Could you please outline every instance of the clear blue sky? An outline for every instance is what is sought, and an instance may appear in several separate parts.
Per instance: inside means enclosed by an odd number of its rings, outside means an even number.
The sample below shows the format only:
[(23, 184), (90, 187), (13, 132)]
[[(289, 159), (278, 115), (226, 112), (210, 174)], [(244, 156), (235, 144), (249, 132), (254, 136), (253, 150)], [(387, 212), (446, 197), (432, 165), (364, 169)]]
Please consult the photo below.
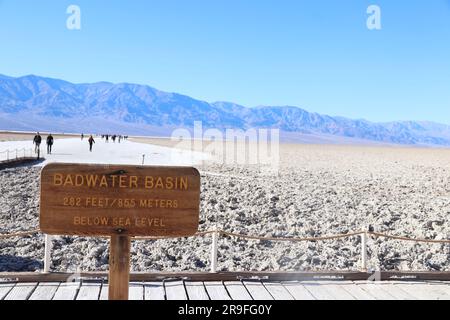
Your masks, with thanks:
[[(368, 119), (375, 121), (398, 120), (429, 120), (450, 123), (450, 0), (340, 0), (131, 0), (0, 0), (0, 73), (13, 76), (32, 74), (59, 78), (74, 82), (112, 81), (146, 84), (165, 91), (177, 92), (208, 101), (232, 101), (246, 106), (269, 105), (293, 105), (326, 114)], [(78, 4), (82, 11), (82, 31), (71, 31), (66, 29), (66, 10), (69, 4)], [(378, 4), (382, 10), (382, 31), (371, 31), (366, 28), (367, 8), (371, 4)]]

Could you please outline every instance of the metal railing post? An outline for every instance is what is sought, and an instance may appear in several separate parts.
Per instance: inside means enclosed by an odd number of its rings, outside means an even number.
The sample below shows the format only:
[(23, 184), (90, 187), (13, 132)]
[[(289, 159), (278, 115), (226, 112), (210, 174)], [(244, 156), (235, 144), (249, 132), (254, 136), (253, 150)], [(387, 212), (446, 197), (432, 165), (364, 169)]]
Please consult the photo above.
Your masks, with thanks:
[(216, 273), (217, 271), (217, 265), (218, 249), (218, 245), (219, 233), (216, 229), (212, 234), (212, 239), (211, 258), (211, 273)]
[(51, 261), (52, 242), (53, 238), (51, 235), (45, 235), (45, 239), (44, 258), (44, 273), (50, 273)]
[(361, 234), (361, 270), (363, 271), (367, 271), (367, 233), (365, 232)]

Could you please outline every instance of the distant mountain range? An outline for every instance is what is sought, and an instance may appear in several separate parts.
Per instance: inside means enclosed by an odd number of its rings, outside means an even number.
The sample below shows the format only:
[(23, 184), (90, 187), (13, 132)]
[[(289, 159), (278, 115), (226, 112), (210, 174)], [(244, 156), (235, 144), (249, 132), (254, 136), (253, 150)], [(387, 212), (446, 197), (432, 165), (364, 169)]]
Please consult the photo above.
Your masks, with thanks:
[(169, 135), (172, 130), (179, 127), (192, 128), (194, 121), (202, 121), (205, 128), (241, 128), (275, 128), (280, 129), (284, 138), (294, 141), (311, 142), (369, 142), (414, 145), (450, 146), (450, 126), (429, 122), (402, 122), (376, 123), (364, 120), (355, 120), (312, 113), (297, 107), (285, 106), (269, 106), (249, 108), (232, 103), (222, 102), (209, 103), (178, 94), (163, 92), (147, 86), (127, 83), (115, 84), (104, 82), (89, 84), (75, 84), (60, 80), (41, 77), (32, 75), (16, 78), (0, 75), (0, 130), (33, 130), (63, 132), (92, 132), (96, 133), (119, 132), (131, 135)]

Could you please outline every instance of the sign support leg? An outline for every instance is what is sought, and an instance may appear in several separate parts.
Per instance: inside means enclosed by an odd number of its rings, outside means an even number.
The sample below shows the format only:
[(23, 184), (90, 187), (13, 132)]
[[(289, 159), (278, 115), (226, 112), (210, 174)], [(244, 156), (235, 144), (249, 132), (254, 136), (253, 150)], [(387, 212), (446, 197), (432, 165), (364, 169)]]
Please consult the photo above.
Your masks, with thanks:
[(112, 236), (110, 243), (109, 272), (109, 300), (128, 300), (129, 296), (130, 265), (131, 238), (127, 236)]
[(53, 247), (52, 241), (53, 237), (50, 235), (45, 235), (45, 239), (44, 258), (44, 273), (50, 273), (51, 263), (51, 257), (52, 245)]

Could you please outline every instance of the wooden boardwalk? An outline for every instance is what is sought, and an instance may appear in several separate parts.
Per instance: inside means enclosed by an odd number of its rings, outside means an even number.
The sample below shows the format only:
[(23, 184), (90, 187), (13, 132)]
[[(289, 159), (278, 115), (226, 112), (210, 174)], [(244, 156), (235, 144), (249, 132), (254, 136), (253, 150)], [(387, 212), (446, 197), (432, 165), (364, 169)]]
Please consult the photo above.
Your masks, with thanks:
[[(177, 281), (165, 282), (134, 282), (130, 284), (129, 300), (268, 300), (424, 300), (450, 300), (450, 282), (400, 282), (334, 281), (271, 282), (251, 281), (199, 282)], [(108, 294), (108, 285), (101, 282), (91, 282), (87, 281), (82, 283), (77, 282), (69, 283), (52, 282), (48, 283), (0, 283), (0, 300), (107, 300)]]

